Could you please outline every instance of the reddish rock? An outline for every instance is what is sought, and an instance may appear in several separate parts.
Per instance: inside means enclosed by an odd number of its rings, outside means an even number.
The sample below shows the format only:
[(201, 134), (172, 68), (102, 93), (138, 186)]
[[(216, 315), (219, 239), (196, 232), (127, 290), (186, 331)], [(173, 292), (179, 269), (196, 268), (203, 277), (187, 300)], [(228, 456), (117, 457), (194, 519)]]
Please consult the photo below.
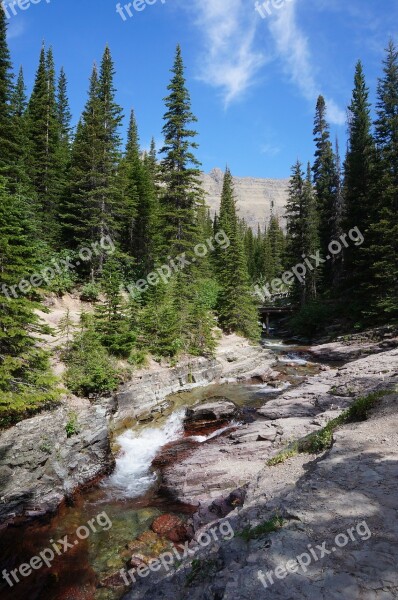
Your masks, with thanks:
[(123, 579), (119, 571), (118, 571), (114, 573), (101, 580), (98, 587), (112, 588), (116, 588), (125, 587), (126, 583)]
[(75, 585), (73, 586), (69, 586), (61, 591), (57, 592), (57, 600), (90, 600), (94, 597), (95, 591), (95, 586), (83, 586)]
[(165, 514), (156, 518), (151, 527), (153, 531), (159, 535), (163, 536), (175, 543), (183, 542), (189, 539), (186, 524), (177, 516), (169, 514)]

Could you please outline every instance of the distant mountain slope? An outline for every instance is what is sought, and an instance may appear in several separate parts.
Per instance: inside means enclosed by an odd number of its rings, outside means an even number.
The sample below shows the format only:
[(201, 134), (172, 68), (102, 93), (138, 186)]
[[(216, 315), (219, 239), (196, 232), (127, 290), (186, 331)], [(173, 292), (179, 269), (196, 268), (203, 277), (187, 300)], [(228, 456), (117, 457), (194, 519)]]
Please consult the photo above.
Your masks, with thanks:
[[(244, 219), (255, 231), (259, 222), (262, 229), (270, 217), (272, 204), (273, 204), (275, 214), (281, 217), (281, 224), (284, 225), (284, 220), (285, 208), (288, 195), (288, 191), (289, 179), (267, 179), (246, 177), (244, 178), (234, 178), (237, 203), (240, 217)], [(206, 201), (213, 214), (219, 210), (223, 179), (223, 170), (216, 168), (207, 174), (203, 174), (203, 187), (207, 193)]]

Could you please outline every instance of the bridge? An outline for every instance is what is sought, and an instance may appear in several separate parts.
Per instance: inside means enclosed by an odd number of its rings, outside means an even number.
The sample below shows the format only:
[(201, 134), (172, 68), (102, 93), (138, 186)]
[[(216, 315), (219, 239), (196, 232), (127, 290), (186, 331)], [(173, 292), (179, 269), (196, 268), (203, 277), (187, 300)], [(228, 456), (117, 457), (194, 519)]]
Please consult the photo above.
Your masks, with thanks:
[(294, 309), (290, 302), (290, 297), (288, 293), (283, 293), (274, 295), (269, 299), (267, 303), (259, 307), (258, 311), (262, 321), (266, 324), (266, 332), (268, 336), (270, 332), (270, 317), (273, 315), (284, 315), (291, 314)]

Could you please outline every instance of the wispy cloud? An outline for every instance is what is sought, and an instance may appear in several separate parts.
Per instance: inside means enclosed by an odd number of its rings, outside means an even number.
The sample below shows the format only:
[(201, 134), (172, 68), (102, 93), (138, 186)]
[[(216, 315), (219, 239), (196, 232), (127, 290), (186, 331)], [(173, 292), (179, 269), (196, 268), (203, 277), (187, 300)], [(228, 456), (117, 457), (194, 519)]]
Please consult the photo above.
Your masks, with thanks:
[(20, 16), (19, 18), (15, 18), (8, 23), (10, 23), (8, 27), (7, 36), (9, 40), (17, 38), (21, 36), (25, 33), (26, 28), (23, 20)]
[(263, 155), (270, 157), (274, 157), (280, 153), (281, 151), (281, 147), (277, 145), (270, 143), (266, 143), (261, 146), (260, 150)]
[[(297, 0), (290, 0), (278, 9), (274, 9), (266, 20), (261, 19), (250, 0), (193, 0), (188, 9), (195, 15), (195, 23), (203, 35), (204, 50), (200, 57), (199, 78), (203, 81), (220, 90), (226, 106), (238, 99), (255, 83), (264, 65), (274, 60), (281, 60), (285, 70), (291, 81), (305, 98), (314, 105), (318, 95), (322, 93), (322, 89), (315, 77), (315, 62), (311, 54), (308, 39), (300, 28), (297, 22)], [(345, 122), (346, 115), (332, 98), (327, 98), (329, 120), (333, 123), (341, 125)], [(266, 36), (261, 35), (261, 28), (270, 34), (271, 44), (267, 46)]]
[[(293, 0), (287, 3), (279, 10), (275, 10), (268, 22), (270, 31), (273, 37), (278, 55), (283, 61), (285, 69), (291, 80), (298, 88), (303, 96), (309, 101), (315, 103), (317, 97), (322, 91), (314, 76), (314, 65), (309, 46), (308, 39), (301, 30), (297, 22), (296, 7), (297, 9), (297, 0)], [(340, 125), (344, 124), (346, 117), (345, 112), (339, 108), (333, 99), (327, 97), (328, 117), (332, 123)]]
[(203, 33), (205, 44), (205, 48), (201, 58), (201, 65), (199, 73), (199, 79), (221, 90), (226, 105), (242, 96), (247, 89), (252, 85), (258, 72), (267, 60), (264, 54), (255, 49), (254, 42), (257, 23), (254, 12), (248, 9), (246, 0), (194, 0), (194, 6), (196, 13), (196, 23)]

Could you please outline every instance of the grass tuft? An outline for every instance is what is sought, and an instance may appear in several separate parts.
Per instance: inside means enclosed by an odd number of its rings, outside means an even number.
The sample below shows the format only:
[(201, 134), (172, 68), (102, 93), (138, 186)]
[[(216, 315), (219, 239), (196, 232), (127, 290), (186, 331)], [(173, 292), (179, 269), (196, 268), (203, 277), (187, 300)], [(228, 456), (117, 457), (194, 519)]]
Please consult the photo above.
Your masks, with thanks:
[(333, 432), (340, 426), (349, 423), (367, 421), (370, 411), (379, 403), (382, 397), (389, 393), (388, 389), (383, 391), (374, 392), (366, 396), (359, 397), (351, 406), (348, 410), (344, 411), (340, 416), (328, 422), (326, 426), (320, 430), (309, 435), (296, 442), (267, 461), (267, 466), (273, 466), (284, 463), (288, 459), (300, 453), (318, 454), (330, 448), (333, 443)]
[(236, 537), (241, 537), (244, 541), (248, 542), (253, 539), (256, 539), (265, 535), (276, 531), (282, 527), (284, 523), (283, 519), (279, 516), (275, 515), (272, 519), (252, 528), (249, 526), (240, 532), (236, 534)]

